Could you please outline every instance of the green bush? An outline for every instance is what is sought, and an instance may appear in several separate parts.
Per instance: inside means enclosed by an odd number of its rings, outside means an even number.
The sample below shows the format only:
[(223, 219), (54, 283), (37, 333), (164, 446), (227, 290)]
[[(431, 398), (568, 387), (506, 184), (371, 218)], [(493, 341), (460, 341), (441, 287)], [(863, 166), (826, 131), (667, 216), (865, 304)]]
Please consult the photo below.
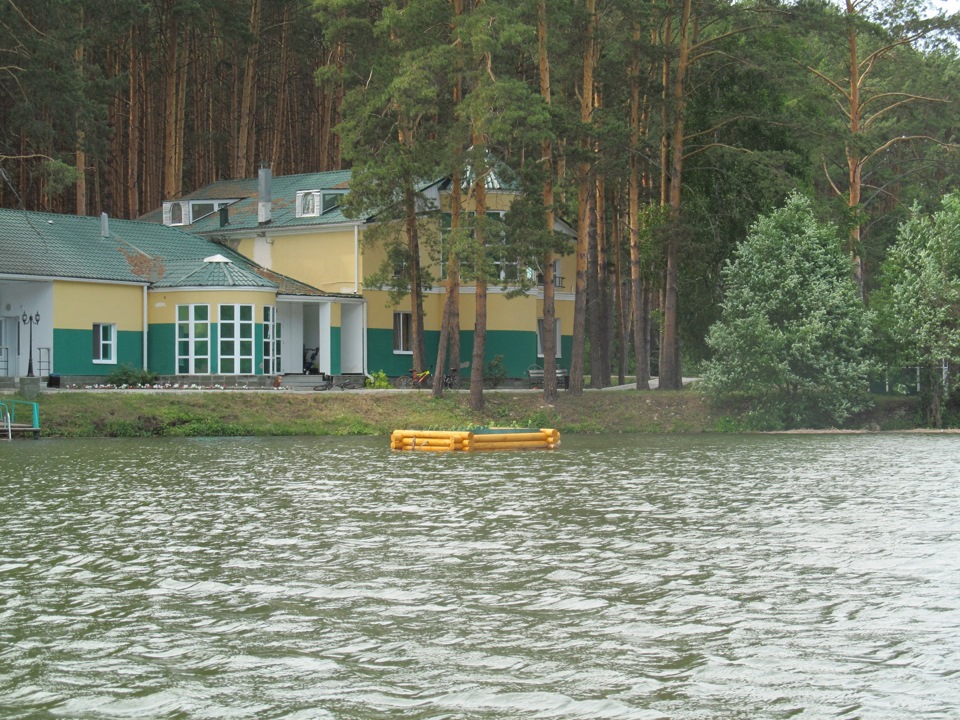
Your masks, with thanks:
[(108, 375), (106, 379), (107, 383), (118, 387), (125, 386), (142, 386), (152, 384), (155, 382), (158, 376), (155, 372), (148, 370), (135, 368), (126, 364), (120, 366)]
[(498, 354), (492, 359), (486, 365), (484, 378), (488, 386), (492, 388), (499, 387), (504, 381), (506, 377), (506, 370), (503, 362), (504, 358), (503, 354)]
[(381, 369), (371, 376), (367, 377), (364, 382), (364, 387), (372, 389), (388, 389), (392, 387), (390, 380), (384, 371)]

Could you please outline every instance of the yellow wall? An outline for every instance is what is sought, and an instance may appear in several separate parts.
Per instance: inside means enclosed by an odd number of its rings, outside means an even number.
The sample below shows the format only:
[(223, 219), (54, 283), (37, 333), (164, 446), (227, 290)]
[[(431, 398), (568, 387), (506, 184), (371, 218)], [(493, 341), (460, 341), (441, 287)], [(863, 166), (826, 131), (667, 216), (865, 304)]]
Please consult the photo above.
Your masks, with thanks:
[(272, 250), (272, 269), (325, 291), (337, 293), (353, 291), (356, 273), (354, 233), (352, 229), (342, 231), (323, 233), (316, 235), (292, 235), (275, 240)]
[[(408, 312), (412, 309), (409, 296), (405, 297), (397, 307), (390, 305), (387, 291), (370, 290), (363, 292), (367, 302), (367, 323), (370, 328), (393, 329), (393, 316), (395, 312)], [(424, 329), (428, 331), (435, 330), (439, 331), (442, 317), (443, 304), (445, 295), (436, 293), (426, 293), (424, 297)]]
[(137, 286), (61, 281), (53, 281), (54, 303), (54, 326), (58, 329), (77, 329), (90, 330), (92, 323), (109, 323), (116, 324), (119, 331), (142, 331), (142, 307), (143, 287)]
[(209, 304), (212, 310), (211, 321), (218, 321), (215, 312), (215, 306), (222, 304), (244, 304), (256, 306), (254, 313), (254, 322), (262, 322), (262, 307), (266, 305), (276, 306), (276, 296), (274, 291), (233, 291), (220, 289), (180, 291), (167, 289), (148, 292), (149, 322), (153, 324), (176, 323), (176, 309), (178, 305), (195, 304)]
[[(270, 269), (325, 291), (334, 293), (353, 292), (357, 273), (355, 258), (355, 244), (354, 231), (352, 227), (332, 231), (307, 234), (293, 234), (270, 238), (271, 242), (258, 255), (254, 245), (265, 241), (248, 238), (240, 241), (238, 251), (247, 257), (262, 263)], [(269, 253), (269, 262), (263, 262), (261, 253)], [(362, 282), (363, 268), (360, 272)]]
[[(542, 300), (532, 295), (509, 298), (498, 292), (488, 292), (487, 323), (488, 330), (517, 331), (530, 331), (536, 327), (536, 320), (542, 316)], [(386, 291), (369, 291), (365, 293), (368, 300), (367, 318), (369, 328), (389, 329), (393, 327), (393, 313), (399, 311), (409, 312), (411, 308), (409, 298), (405, 298), (397, 307), (387, 306), (388, 297)], [(443, 293), (429, 293), (424, 296), (425, 331), (439, 330), (445, 296)], [(473, 292), (460, 294), (460, 321), (462, 330), (472, 330), (475, 323), (476, 297)], [(556, 305), (556, 316), (561, 319), (562, 332), (569, 335), (572, 331), (573, 301), (558, 301)]]
[[(493, 191), (488, 190), (486, 194), (486, 211), (508, 211), (516, 195), (512, 193)], [(461, 199), (465, 204), (465, 210), (472, 213), (475, 209), (472, 192), (468, 198), (467, 193), (461, 193)], [(446, 193), (441, 198), (440, 205), (442, 212), (450, 212), (451, 204), (451, 199), (450, 194)]]

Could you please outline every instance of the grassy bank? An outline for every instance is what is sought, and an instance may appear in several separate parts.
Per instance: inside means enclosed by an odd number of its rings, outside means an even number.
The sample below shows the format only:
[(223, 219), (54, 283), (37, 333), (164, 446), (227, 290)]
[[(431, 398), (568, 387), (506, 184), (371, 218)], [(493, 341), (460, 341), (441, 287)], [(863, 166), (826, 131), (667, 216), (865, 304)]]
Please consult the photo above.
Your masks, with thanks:
[[(453, 393), (435, 401), (428, 392), (330, 392), (313, 393), (242, 391), (119, 391), (64, 391), (44, 393), (39, 397), (42, 435), (47, 437), (219, 436), (278, 435), (385, 435), (398, 428), (455, 429), (482, 426), (553, 427), (564, 433), (694, 433), (733, 429), (736, 423), (705, 406), (696, 391), (668, 392), (586, 392), (579, 399), (562, 392), (554, 406), (546, 406), (539, 392), (496, 392), (486, 394), (484, 413), (470, 411), (466, 392)], [(913, 400), (901, 398), (878, 398), (876, 409), (847, 423), (848, 429), (907, 429), (913, 426), (914, 412)]]

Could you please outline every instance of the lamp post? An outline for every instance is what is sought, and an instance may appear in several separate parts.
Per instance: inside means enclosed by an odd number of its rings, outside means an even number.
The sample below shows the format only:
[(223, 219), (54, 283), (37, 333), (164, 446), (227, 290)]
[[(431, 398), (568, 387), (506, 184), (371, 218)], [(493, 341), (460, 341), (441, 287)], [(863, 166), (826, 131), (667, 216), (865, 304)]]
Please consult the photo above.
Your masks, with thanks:
[(21, 319), (24, 325), (29, 325), (29, 345), (28, 368), (27, 377), (34, 377), (33, 362), (32, 331), (34, 324), (38, 325), (40, 320), (40, 315), (38, 310), (33, 316), (28, 316), (24, 310), (24, 312)]

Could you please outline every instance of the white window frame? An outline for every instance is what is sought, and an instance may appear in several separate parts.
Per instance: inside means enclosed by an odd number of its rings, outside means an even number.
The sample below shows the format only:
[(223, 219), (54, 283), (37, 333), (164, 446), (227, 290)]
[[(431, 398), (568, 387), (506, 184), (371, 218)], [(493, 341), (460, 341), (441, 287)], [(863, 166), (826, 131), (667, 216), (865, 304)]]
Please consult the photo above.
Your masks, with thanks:
[[(321, 214), (320, 209), (321, 205), (320, 200), (320, 195), (319, 191), (299, 191), (296, 197), (296, 217), (316, 217)], [(312, 201), (312, 209), (306, 211), (304, 207), (306, 199)]]
[[(561, 347), (561, 318), (555, 318), (555, 358), (562, 358)], [(537, 357), (540, 358), (544, 357), (542, 343), (543, 317), (537, 319)]]
[(164, 202), (163, 208), (164, 224), (170, 226), (180, 226), (188, 223), (185, 218), (184, 206), (187, 205), (187, 212), (189, 212), (189, 204), (183, 201)]
[(281, 364), (281, 325), (277, 318), (277, 312), (274, 306), (264, 305), (263, 310), (263, 373), (269, 375), (282, 373)]
[[(169, 226), (179, 226), (191, 224), (202, 218), (218, 212), (221, 209), (234, 203), (236, 199), (199, 199), (195, 200), (182, 200), (163, 203), (163, 224)], [(196, 209), (201, 206), (212, 206), (213, 209), (198, 215)]]
[[(346, 193), (343, 191), (328, 190), (314, 190), (298, 191), (296, 197), (296, 217), (318, 217), (340, 206), (340, 198)], [(312, 201), (312, 207), (308, 211), (304, 206), (305, 202), (308, 198)], [(332, 201), (335, 197), (336, 202)]]
[(117, 365), (117, 327), (115, 323), (93, 323), (93, 356), (92, 363)]
[[(219, 210), (231, 204), (234, 200), (197, 200), (195, 201), (190, 201), (190, 223), (195, 222), (201, 218), (219, 212)], [(213, 205), (213, 210), (199, 214), (195, 213), (195, 208), (203, 205)]]
[(396, 355), (413, 355), (412, 345), (413, 341), (412, 334), (412, 312), (406, 311), (395, 311), (393, 316), (394, 320), (393, 330), (394, 336), (393, 353)]
[[(219, 374), (230, 375), (255, 375), (255, 331), (254, 308), (253, 304), (219, 304), (218, 309), (218, 358)], [(245, 310), (248, 318), (243, 317)], [(224, 366), (230, 364), (229, 369)]]
[[(177, 374), (184, 375), (206, 375), (212, 373), (211, 354), (211, 346), (212, 340), (211, 331), (210, 306), (206, 304), (185, 304), (176, 306), (176, 364)], [(205, 319), (198, 319), (198, 311), (201, 307), (207, 315)], [(206, 353), (198, 352), (198, 348), (202, 348), (206, 342)], [(186, 318), (181, 318), (181, 309), (185, 309)], [(186, 371), (182, 369), (181, 362), (186, 362)], [(184, 343), (186, 347), (187, 353), (182, 352)], [(202, 369), (204, 362), (207, 369)]]

